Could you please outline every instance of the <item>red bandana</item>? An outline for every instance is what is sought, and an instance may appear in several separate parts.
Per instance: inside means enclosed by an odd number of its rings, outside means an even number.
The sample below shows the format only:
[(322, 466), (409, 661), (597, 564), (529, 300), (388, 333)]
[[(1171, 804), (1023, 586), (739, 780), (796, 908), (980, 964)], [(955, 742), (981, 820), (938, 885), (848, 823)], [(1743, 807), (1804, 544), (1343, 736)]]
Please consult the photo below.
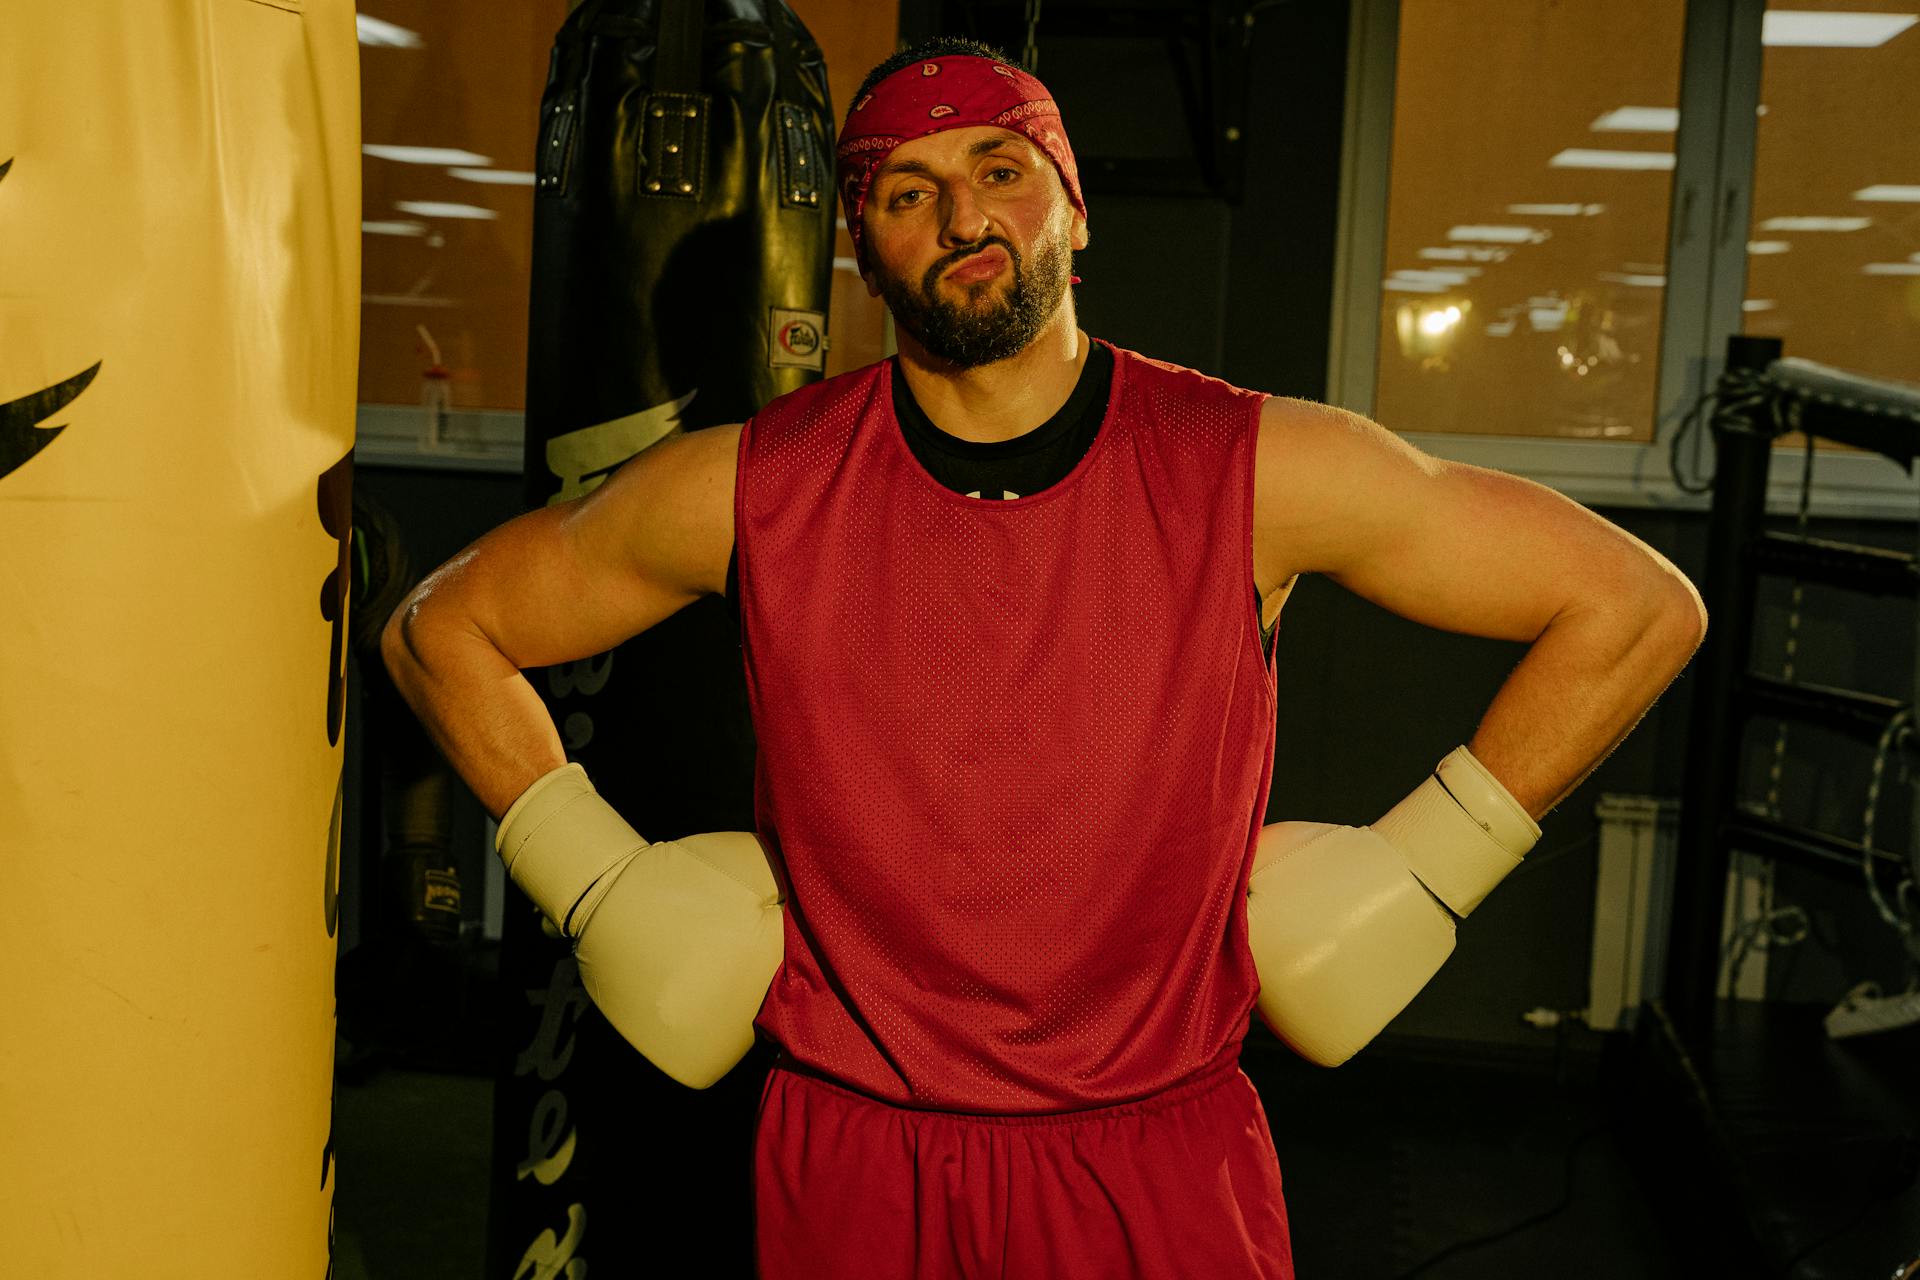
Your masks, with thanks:
[(1057, 107), (1043, 84), (1019, 68), (984, 57), (958, 55), (933, 58), (909, 65), (883, 79), (852, 105), (837, 147), (837, 179), (857, 260), (865, 271), (862, 214), (873, 176), (892, 150), (903, 142), (949, 129), (972, 126), (996, 126), (1024, 134), (1053, 162), (1071, 204), (1084, 217), (1086, 213), (1076, 166)]

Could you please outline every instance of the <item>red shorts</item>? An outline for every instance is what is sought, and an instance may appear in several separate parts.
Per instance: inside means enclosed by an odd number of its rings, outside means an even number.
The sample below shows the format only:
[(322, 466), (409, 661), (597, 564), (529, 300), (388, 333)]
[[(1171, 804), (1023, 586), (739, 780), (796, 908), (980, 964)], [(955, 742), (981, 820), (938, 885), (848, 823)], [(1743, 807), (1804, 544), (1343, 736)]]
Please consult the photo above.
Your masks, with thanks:
[(1057, 1115), (998, 1117), (900, 1109), (776, 1066), (763, 1092), (755, 1150), (756, 1250), (760, 1280), (943, 1280), (1186, 1280), (1291, 1280), (1294, 1273), (1278, 1162), (1260, 1099), (1235, 1064), (1140, 1102)]

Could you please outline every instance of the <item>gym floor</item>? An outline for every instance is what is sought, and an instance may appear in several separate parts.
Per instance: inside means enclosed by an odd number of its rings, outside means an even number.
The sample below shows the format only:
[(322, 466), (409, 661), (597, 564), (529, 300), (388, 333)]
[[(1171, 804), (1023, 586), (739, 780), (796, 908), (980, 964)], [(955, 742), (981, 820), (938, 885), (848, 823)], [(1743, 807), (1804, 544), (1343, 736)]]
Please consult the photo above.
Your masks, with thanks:
[[(1335, 1072), (1314, 1068), (1258, 1030), (1248, 1041), (1242, 1065), (1263, 1095), (1285, 1175), (1298, 1272), (1306, 1280), (1435, 1280), (1552, 1275), (1559, 1280), (1660, 1280), (1683, 1273), (1605, 1121), (1594, 1043), (1569, 1044), (1555, 1060), (1491, 1061), (1385, 1040)], [(335, 1098), (337, 1280), (482, 1280), (493, 1085), (485, 1076), (390, 1064), (347, 1047)], [(1498, 1235), (1503, 1237), (1469, 1249), (1465, 1242)]]

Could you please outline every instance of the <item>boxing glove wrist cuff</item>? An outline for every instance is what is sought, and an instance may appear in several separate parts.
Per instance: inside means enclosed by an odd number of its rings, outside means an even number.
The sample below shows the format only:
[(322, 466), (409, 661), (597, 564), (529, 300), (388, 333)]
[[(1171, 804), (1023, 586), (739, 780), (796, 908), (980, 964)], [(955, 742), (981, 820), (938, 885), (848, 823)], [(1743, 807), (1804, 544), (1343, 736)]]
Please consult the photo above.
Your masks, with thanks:
[(578, 936), (588, 913), (575, 910), (597, 882), (649, 844), (594, 789), (581, 765), (571, 762), (540, 777), (510, 806), (500, 822), (495, 845), (511, 879), (528, 895), (545, 916), (569, 936)]
[(1540, 828), (1504, 787), (1462, 745), (1442, 760), (1428, 779), (1371, 826), (1399, 851), (1414, 874), (1454, 915), (1465, 918), (1505, 876), (1514, 869), (1539, 837)]

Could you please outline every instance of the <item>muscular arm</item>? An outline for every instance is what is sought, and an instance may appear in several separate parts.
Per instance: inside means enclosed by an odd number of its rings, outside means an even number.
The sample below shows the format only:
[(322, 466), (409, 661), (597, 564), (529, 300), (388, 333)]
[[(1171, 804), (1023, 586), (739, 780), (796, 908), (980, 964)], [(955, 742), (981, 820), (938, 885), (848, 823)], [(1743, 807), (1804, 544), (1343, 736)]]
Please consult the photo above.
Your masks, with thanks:
[(382, 633), (382, 655), (396, 685), (458, 773), (496, 820), (533, 781), (566, 762), (555, 725), (522, 670), (574, 660), (606, 651), (706, 594), (722, 592), (733, 538), (732, 501), (739, 426), (710, 428), (662, 441), (623, 465), (607, 482), (582, 499), (530, 512), (494, 529), (427, 577), (396, 610)]
[(1468, 748), (1532, 815), (1542, 815), (1576, 786), (1632, 728), (1697, 648), (1707, 622), (1697, 591), (1670, 562), (1638, 539), (1554, 491), (1515, 476), (1429, 457), (1359, 415), (1299, 400), (1273, 399), (1263, 412), (1256, 466), (1255, 561), (1263, 588), (1288, 583), (1297, 573), (1318, 572), (1399, 615), (1448, 631), (1529, 643), (1527, 653), (1496, 694)]

